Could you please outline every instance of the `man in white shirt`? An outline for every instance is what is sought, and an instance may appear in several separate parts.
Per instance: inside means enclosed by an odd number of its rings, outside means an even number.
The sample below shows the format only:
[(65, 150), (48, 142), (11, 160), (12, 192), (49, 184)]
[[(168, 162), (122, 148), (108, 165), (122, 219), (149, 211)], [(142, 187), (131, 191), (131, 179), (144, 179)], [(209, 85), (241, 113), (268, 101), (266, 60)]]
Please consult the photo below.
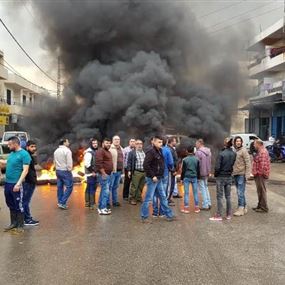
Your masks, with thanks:
[[(61, 139), (58, 147), (54, 153), (54, 161), (56, 170), (57, 182), (57, 191), (58, 207), (65, 210), (68, 208), (66, 204), (68, 199), (72, 193), (73, 187), (73, 181), (72, 170), (73, 166), (72, 153), (69, 147), (70, 143), (69, 143), (68, 139)], [(64, 185), (66, 189), (64, 190)]]

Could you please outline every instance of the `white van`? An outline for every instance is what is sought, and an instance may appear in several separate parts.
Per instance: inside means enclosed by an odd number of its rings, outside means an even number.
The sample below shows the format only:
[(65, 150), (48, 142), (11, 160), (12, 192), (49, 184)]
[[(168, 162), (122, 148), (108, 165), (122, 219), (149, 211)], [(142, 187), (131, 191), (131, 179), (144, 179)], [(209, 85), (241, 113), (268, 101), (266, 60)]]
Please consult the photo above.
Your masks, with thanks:
[(256, 134), (252, 133), (239, 133), (235, 134), (231, 134), (231, 136), (230, 137), (234, 139), (234, 138), (238, 136), (242, 138), (243, 142), (243, 146), (247, 148), (249, 150), (251, 142), (252, 142), (256, 139), (260, 139)]

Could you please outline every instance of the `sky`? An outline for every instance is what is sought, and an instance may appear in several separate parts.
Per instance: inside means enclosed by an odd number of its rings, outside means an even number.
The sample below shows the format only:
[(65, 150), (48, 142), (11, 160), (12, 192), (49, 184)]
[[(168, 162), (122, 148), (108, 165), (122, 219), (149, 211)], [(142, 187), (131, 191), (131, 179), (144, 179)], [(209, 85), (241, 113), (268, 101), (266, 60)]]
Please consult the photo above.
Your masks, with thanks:
[[(210, 36), (217, 37), (226, 40), (227, 36), (235, 30), (245, 31), (243, 38), (236, 39), (243, 42), (245, 49), (249, 41), (257, 34), (280, 19), (284, 16), (284, 0), (262, 0), (256, 1), (244, 0), (240, 1), (236, 0), (205, 0), (177, 0), (182, 5), (186, 5), (189, 9), (189, 13), (194, 13), (197, 19), (208, 32)], [(38, 0), (0, 0), (0, 17), (11, 31), (17, 39), (30, 55), (43, 69), (55, 79), (57, 78), (57, 59), (50, 56), (43, 46), (41, 39), (41, 32), (38, 24), (40, 20), (33, 9), (32, 1), (40, 1)], [(25, 55), (16, 44), (0, 23), (0, 50), (4, 51), (5, 60), (19, 73), (24, 77), (35, 83), (48, 89), (56, 91), (56, 84), (48, 78), (40, 71), (33, 64)], [(164, 0), (152, 0), (162, 2)]]

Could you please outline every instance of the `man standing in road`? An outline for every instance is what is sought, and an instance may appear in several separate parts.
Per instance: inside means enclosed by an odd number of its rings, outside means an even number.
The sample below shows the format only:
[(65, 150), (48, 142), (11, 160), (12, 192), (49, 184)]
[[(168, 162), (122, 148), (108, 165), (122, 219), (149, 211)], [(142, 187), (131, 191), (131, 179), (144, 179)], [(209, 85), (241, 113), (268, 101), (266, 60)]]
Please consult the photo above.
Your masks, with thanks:
[(211, 172), (211, 150), (204, 145), (204, 140), (199, 138), (196, 142), (196, 150), (195, 154), (199, 161), (200, 171), (200, 178), (198, 182), (199, 186), (199, 189), (202, 195), (202, 206), (201, 210), (210, 210), (211, 208), (211, 199), (208, 187), (208, 178)]
[(96, 209), (95, 208), (95, 195), (98, 182), (97, 179), (96, 172), (95, 168), (96, 152), (98, 149), (98, 143), (97, 139), (93, 138), (91, 138), (89, 142), (89, 147), (84, 153), (84, 161), (85, 173), (87, 180), (86, 188), (85, 193), (85, 207), (89, 208), (92, 210)]
[[(173, 162), (174, 166), (172, 171), (170, 171), (169, 176), (169, 182), (168, 187), (169, 189), (168, 194), (168, 198), (169, 204), (174, 204), (174, 202), (172, 200), (173, 193), (175, 188), (176, 181), (176, 177), (178, 165), (178, 156), (176, 151), (177, 139), (174, 137), (170, 137), (168, 140), (168, 147), (170, 150), (173, 158)], [(180, 198), (180, 196), (178, 192), (175, 196), (175, 198)]]
[[(73, 191), (73, 179), (72, 172), (73, 164), (72, 153), (69, 147), (70, 144), (68, 139), (61, 139), (58, 147), (54, 153), (54, 158), (57, 180), (57, 196), (58, 202), (57, 206), (61, 209), (67, 210), (68, 206), (66, 204), (68, 199)], [(67, 188), (64, 190), (64, 186)]]
[(147, 190), (144, 201), (141, 207), (141, 217), (143, 223), (151, 223), (149, 219), (148, 220), (149, 214), (149, 204), (153, 202), (153, 198), (156, 193), (160, 201), (161, 208), (163, 212), (166, 217), (167, 221), (174, 221), (173, 213), (168, 204), (168, 203), (164, 187), (163, 186), (164, 164), (164, 158), (161, 150), (163, 141), (161, 137), (155, 136), (153, 141), (153, 145), (152, 149), (148, 150), (144, 162), (144, 169), (146, 174), (146, 178)]
[(133, 138), (129, 140), (129, 146), (128, 146), (123, 149), (124, 159), (124, 178), (123, 195), (123, 199), (128, 201), (129, 199), (129, 194), (131, 181), (131, 177), (129, 177), (128, 172), (128, 168), (127, 170), (128, 164), (128, 157), (129, 153), (135, 149), (136, 145), (136, 140)]
[(131, 206), (132, 205), (136, 205), (137, 203), (142, 201), (141, 193), (145, 184), (145, 174), (143, 166), (144, 161), (145, 157), (145, 154), (143, 150), (143, 144), (142, 140), (138, 139), (137, 139), (135, 143), (136, 149), (130, 152), (128, 156), (128, 164), (127, 168), (128, 172), (128, 176), (131, 177), (130, 198), (129, 197)]
[(29, 225), (34, 226), (39, 224), (39, 221), (34, 219), (31, 215), (30, 210), (30, 204), (35, 188), (36, 188), (37, 178), (35, 167), (36, 162), (35, 159), (34, 154), (36, 153), (37, 147), (35, 142), (31, 140), (29, 140), (26, 145), (26, 149), (31, 157), (31, 161), (29, 166), (29, 170), (24, 182), (23, 183), (23, 201), (24, 215), (25, 225)]
[(238, 207), (237, 211), (232, 215), (236, 216), (242, 216), (246, 214), (247, 213), (245, 193), (246, 187), (246, 180), (250, 177), (251, 167), (250, 157), (248, 152), (246, 148), (243, 147), (243, 142), (242, 137), (238, 136), (234, 138), (234, 146), (236, 154), (236, 158), (235, 163), (233, 167), (233, 171), (234, 181), (236, 186), (238, 199)]
[(267, 198), (266, 181), (269, 177), (270, 171), (270, 158), (268, 152), (264, 146), (263, 142), (259, 139), (254, 141), (254, 146), (257, 152), (257, 153), (253, 160), (253, 167), (252, 172), (255, 180), (257, 191), (258, 199), (258, 203), (257, 207), (253, 208), (254, 211), (263, 213), (267, 213), (269, 210), (267, 202)]
[(6, 164), (6, 180), (4, 188), (4, 191), (6, 203), (10, 210), (10, 214), (11, 222), (9, 226), (4, 229), (4, 231), (13, 231), (16, 233), (23, 233), (24, 221), (23, 196), (23, 189), (22, 184), (29, 170), (29, 166), (31, 162), (31, 158), (28, 152), (20, 147), (20, 141), (18, 137), (11, 137), (8, 141), (8, 147), (11, 152), (8, 157), (7, 161), (1, 161), (2, 164)]
[[(120, 203), (118, 201), (118, 190), (121, 178), (122, 172), (124, 165), (124, 158), (123, 149), (120, 144), (120, 137), (116, 135), (117, 136), (114, 136), (112, 140), (112, 144), (110, 148), (110, 151), (112, 155), (113, 163), (113, 171), (111, 177), (111, 182), (110, 189), (112, 196), (112, 203), (113, 207), (119, 207)], [(110, 202), (107, 203), (110, 204)]]
[(224, 148), (219, 152), (215, 167), (216, 186), (217, 194), (217, 210), (216, 215), (210, 218), (211, 221), (222, 221), (223, 202), (223, 195), (226, 199), (226, 220), (230, 220), (232, 216), (231, 197), (231, 190), (232, 178), (233, 166), (235, 162), (236, 155), (232, 149), (232, 139), (227, 137), (224, 141)]
[(110, 151), (109, 150), (111, 146), (111, 140), (107, 138), (105, 138), (102, 143), (102, 148), (98, 149), (96, 153), (96, 161), (95, 159), (96, 170), (99, 174), (99, 181), (101, 188), (100, 196), (99, 198), (98, 213), (101, 215), (108, 215), (112, 214), (110, 209), (107, 205), (109, 199), (110, 193), (111, 176), (113, 169), (113, 164), (112, 155)]

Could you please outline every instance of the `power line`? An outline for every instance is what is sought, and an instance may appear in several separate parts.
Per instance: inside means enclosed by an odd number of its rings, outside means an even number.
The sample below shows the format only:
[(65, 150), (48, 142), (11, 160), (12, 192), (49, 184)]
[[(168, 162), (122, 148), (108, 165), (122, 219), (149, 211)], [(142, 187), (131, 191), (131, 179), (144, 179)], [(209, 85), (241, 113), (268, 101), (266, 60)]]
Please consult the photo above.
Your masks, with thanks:
[(236, 3), (232, 4), (222, 8), (218, 9), (215, 10), (200, 16), (196, 16), (201, 19), (209, 16), (220, 12), (224, 10), (226, 10), (233, 7), (238, 5), (242, 3), (242, 2), (246, 2), (246, 0), (242, 0), (244, 1), (240, 1)]
[(230, 28), (235, 25), (240, 23), (249, 21), (260, 16), (264, 15), (276, 10), (281, 10), (279, 9), (283, 7), (281, 6), (274, 8), (263, 13), (261, 13), (252, 17), (244, 19), (242, 19), (239, 21), (232, 24), (219, 29), (214, 31), (210, 31), (208, 32), (212, 35), (214, 35), (214, 34), (219, 32)]
[(240, 14), (230, 18), (231, 19), (226, 19), (215, 24), (207, 27), (205, 28), (213, 28), (222, 24), (229, 21), (233, 21), (232, 20), (248, 14), (248, 13), (258, 10), (272, 4), (274, 4), (272, 3), (277, 1), (270, 1), (270, 2), (266, 4), (256, 8), (252, 9)]
[(33, 59), (26, 51), (18, 41), (12, 33), (5, 24), (1, 18), (0, 17), (0, 21), (2, 25), (3, 25), (6, 30), (10, 35), (16, 43), (25, 54), (37, 68), (51, 80), (57, 84), (58, 82), (53, 78), (38, 65)]

